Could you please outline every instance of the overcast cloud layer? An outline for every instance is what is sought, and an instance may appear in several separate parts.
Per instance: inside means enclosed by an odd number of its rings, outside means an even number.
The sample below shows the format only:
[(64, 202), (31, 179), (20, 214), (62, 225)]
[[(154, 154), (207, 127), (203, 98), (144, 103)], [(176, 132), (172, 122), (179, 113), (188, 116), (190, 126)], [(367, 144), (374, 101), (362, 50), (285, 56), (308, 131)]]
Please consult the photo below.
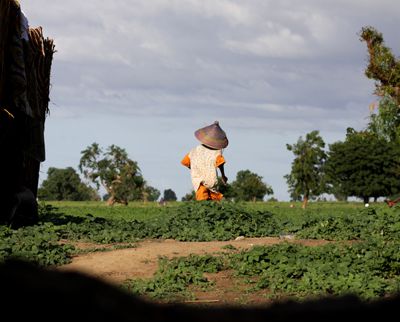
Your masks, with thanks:
[(218, 120), (230, 139), (230, 144), (224, 153), (227, 160), (226, 171), (230, 181), (235, 179), (237, 171), (247, 169), (257, 173), (273, 188), (278, 200), (288, 200), (287, 187), (283, 176), (289, 172), (293, 156), (286, 149), (286, 143), (292, 144), (311, 130), (319, 130), (327, 144), (343, 139), (347, 127), (364, 128), (369, 114), (368, 105), (376, 99), (373, 95), (374, 83), (363, 75), (368, 58), (365, 44), (360, 42), (358, 34), (362, 27), (370, 25), (382, 32), (386, 43), (398, 57), (400, 45), (397, 35), (400, 13), (400, 2), (396, 0), (327, 0), (279, 1), (257, 0), (132, 0), (96, 1), (26, 0), (19, 2), (32, 27), (42, 25), (45, 36), (55, 39), (56, 51), (53, 63), (50, 114), (46, 122), (46, 139), (47, 159), (42, 165), (41, 181), (45, 178), (48, 167), (77, 167), (81, 150), (95, 141), (104, 147), (113, 143), (126, 149), (130, 157), (138, 162), (147, 181), (161, 191), (171, 188), (181, 197), (191, 190), (189, 172), (178, 163), (185, 153), (197, 143), (193, 135), (196, 129)]

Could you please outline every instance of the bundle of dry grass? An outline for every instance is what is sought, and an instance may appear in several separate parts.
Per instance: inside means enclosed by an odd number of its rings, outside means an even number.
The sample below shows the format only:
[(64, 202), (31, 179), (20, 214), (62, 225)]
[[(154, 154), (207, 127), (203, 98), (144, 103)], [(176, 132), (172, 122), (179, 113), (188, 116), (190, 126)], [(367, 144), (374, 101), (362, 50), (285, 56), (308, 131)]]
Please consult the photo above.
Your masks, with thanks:
[(54, 40), (47, 38), (45, 39), (43, 35), (43, 31), (41, 26), (34, 28), (29, 28), (29, 47), (27, 47), (25, 56), (30, 65), (26, 67), (26, 72), (29, 86), (28, 87), (28, 94), (29, 100), (33, 109), (34, 117), (37, 117), (43, 120), (49, 111), (48, 106), (49, 101), (51, 65), (52, 65), (53, 56), (55, 49)]

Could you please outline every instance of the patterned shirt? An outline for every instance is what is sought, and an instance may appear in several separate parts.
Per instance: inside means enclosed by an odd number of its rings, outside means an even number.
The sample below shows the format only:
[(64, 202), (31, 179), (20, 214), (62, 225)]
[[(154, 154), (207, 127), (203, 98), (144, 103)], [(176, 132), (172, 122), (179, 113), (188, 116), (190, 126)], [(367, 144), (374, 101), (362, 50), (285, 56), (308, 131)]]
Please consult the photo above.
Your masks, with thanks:
[(217, 172), (217, 167), (218, 167), (226, 162), (222, 155), (222, 150), (218, 150), (210, 149), (202, 145), (199, 145), (191, 150), (183, 159), (181, 162), (183, 165), (188, 167), (191, 171), (191, 175), (194, 191), (197, 191), (200, 185), (203, 184), (204, 186), (212, 191), (216, 191), (216, 186), (218, 181)]

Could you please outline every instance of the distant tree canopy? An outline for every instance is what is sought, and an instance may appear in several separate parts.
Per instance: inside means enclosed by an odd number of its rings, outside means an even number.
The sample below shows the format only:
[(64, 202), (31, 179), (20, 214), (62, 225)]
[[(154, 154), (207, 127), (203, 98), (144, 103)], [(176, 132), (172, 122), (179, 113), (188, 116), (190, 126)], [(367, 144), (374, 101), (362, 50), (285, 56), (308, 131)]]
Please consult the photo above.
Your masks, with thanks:
[(325, 144), (318, 131), (312, 131), (306, 135), (305, 141), (301, 136), (296, 143), (292, 145), (287, 144), (287, 149), (293, 152), (295, 157), (292, 163), (291, 173), (284, 176), (288, 184), (290, 193), (293, 200), (298, 200), (301, 196), (303, 199), (303, 208), (305, 208), (310, 198), (318, 196), (326, 191), (326, 186), (324, 178), (323, 166), (326, 159), (326, 154), (324, 150)]
[(257, 174), (252, 172), (249, 170), (240, 170), (236, 176), (236, 180), (231, 183), (225, 191), (220, 191), (224, 194), (225, 198), (233, 197), (237, 201), (261, 201), (267, 195), (273, 194), (273, 189), (268, 185), (262, 181), (262, 177)]
[(149, 201), (153, 202), (158, 200), (161, 194), (161, 192), (157, 189), (151, 186), (145, 185), (144, 192), (144, 198), (143, 196), (144, 201)]
[(345, 142), (338, 142), (331, 144), (328, 154), (328, 158), (325, 165), (325, 169), (327, 176), (327, 180), (339, 194), (347, 196), (353, 196), (362, 198), (366, 204), (371, 196), (376, 199), (379, 197), (392, 195), (400, 192), (400, 148), (398, 144), (386, 141), (385, 139), (367, 131), (357, 132), (350, 128), (348, 128)]
[(110, 205), (117, 203), (128, 204), (128, 200), (143, 200), (143, 194), (145, 186), (145, 181), (142, 175), (139, 167), (137, 163), (129, 158), (127, 152), (123, 149), (115, 145), (111, 145), (104, 152), (97, 143), (93, 143), (92, 145), (83, 150), (79, 165), (79, 169), (85, 177), (95, 184), (98, 189), (102, 185), (110, 198), (106, 201)]
[(385, 96), (379, 100), (378, 114), (371, 113), (370, 117), (370, 121), (368, 125), (368, 130), (372, 133), (388, 141), (396, 142), (400, 142), (400, 118), (398, 115), (399, 111), (399, 107), (392, 98), (388, 96)]
[(191, 192), (184, 195), (181, 199), (181, 201), (192, 201), (196, 200), (195, 193), (193, 190)]
[(47, 172), (47, 179), (43, 181), (38, 190), (38, 198), (41, 200), (67, 200), (72, 201), (95, 200), (100, 199), (96, 192), (96, 191), (82, 182), (77, 172), (71, 166), (64, 169), (61, 169), (50, 167)]
[(163, 196), (163, 200), (166, 201), (176, 201), (177, 199), (176, 193), (171, 189), (166, 189), (165, 191), (164, 189)]
[(381, 136), (390, 141), (400, 141), (400, 60), (394, 56), (390, 48), (385, 46), (383, 37), (381, 33), (371, 26), (368, 26), (361, 29), (360, 36), (360, 40), (366, 42), (368, 50), (369, 58), (368, 66), (365, 71), (365, 75), (369, 78), (375, 80), (375, 95), (379, 97), (378, 114), (371, 114), (371, 118), (369, 128), (372, 132)]

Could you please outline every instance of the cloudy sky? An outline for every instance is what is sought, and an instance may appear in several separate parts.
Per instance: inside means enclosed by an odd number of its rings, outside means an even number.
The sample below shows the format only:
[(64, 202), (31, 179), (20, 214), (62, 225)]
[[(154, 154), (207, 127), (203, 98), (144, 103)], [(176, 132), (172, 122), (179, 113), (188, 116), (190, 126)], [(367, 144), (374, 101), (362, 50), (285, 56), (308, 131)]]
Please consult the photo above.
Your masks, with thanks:
[(198, 143), (193, 134), (195, 130), (218, 120), (231, 142), (225, 150), (226, 173), (230, 181), (234, 180), (238, 171), (248, 169), (260, 175), (274, 189), (274, 197), (289, 201), (288, 188), (283, 176), (290, 172), (293, 154), (286, 149), (286, 143), (292, 144), (312, 130), (318, 130), (327, 144), (343, 139), (347, 126), (359, 130), (365, 127), (369, 116), (369, 104), (377, 99), (373, 96), (374, 82), (363, 75), (368, 58), (365, 44), (358, 39), (362, 27), (370, 25), (382, 32), (387, 46), (399, 57), (400, 51), (399, 28), (400, 4), (398, 0), (170, 0), (34, 0), (20, 0), (21, 6), (31, 27), (42, 26), (46, 37), (54, 39), (56, 50), (52, 66), (50, 114), (46, 121), (46, 161), (42, 162), (40, 180), (46, 179), (48, 167), (77, 167), (83, 149), (95, 142), (105, 148), (113, 143), (125, 149), (131, 159), (137, 161), (147, 182), (161, 191), (173, 188), (179, 199), (191, 190), (190, 173), (179, 163), (183, 156)]

